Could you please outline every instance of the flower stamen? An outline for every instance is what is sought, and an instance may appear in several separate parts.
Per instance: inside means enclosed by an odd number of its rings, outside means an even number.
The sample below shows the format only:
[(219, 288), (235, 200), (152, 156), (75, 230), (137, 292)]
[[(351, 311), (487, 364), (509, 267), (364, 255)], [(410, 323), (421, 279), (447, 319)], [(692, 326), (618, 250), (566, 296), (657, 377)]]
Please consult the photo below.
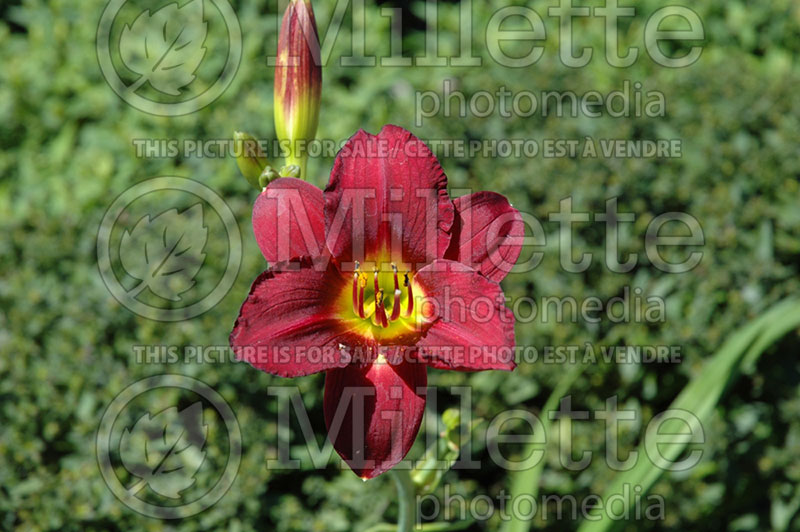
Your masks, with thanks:
[(355, 263), (355, 270), (353, 275), (352, 300), (353, 312), (361, 318), (365, 318), (364, 303), (364, 289), (366, 284), (366, 280), (361, 272), (359, 271), (360, 265), (357, 260)]
[[(404, 272), (402, 285), (400, 281), (398, 268), (395, 263), (391, 263), (393, 278), (393, 296), (391, 313), (387, 312), (386, 291), (391, 289), (381, 287), (381, 273), (377, 267), (373, 268), (373, 278), (372, 293), (367, 297), (374, 297), (374, 308), (365, 307), (365, 293), (368, 280), (367, 274), (362, 270), (359, 262), (355, 260), (355, 269), (353, 273), (352, 290), (351, 296), (353, 313), (361, 319), (369, 319), (375, 327), (389, 328), (391, 324), (404, 316), (407, 317), (412, 315), (414, 306), (412, 299), (413, 295), (410, 278), (411, 272)], [(404, 312), (404, 304), (402, 300), (404, 289), (403, 287), (407, 287), (409, 300)]]
[(355, 269), (353, 274), (352, 297), (352, 304), (354, 313), (359, 314), (358, 309), (358, 295), (359, 273), (358, 271), (359, 267), (359, 263), (357, 260), (355, 263)]
[(366, 317), (364, 307), (364, 293), (366, 285), (367, 280), (365, 274), (361, 273), (359, 279), (359, 292), (358, 311), (359, 317), (363, 319)]
[(398, 275), (398, 271), (397, 267), (393, 262), (392, 266), (394, 281), (394, 293), (392, 315), (391, 313), (390, 321), (394, 321), (398, 319), (400, 315), (400, 308), (401, 304), (400, 297), (403, 294), (399, 286)]
[(409, 273), (407, 272), (404, 276), (404, 286), (408, 288), (408, 303), (406, 311), (404, 315), (406, 318), (412, 315), (414, 307), (414, 300), (412, 284), (409, 278)]
[(375, 310), (379, 324), (384, 328), (388, 327), (388, 322), (383, 304), (384, 292), (379, 286), (378, 274), (378, 270), (374, 269), (374, 282), (375, 304)]

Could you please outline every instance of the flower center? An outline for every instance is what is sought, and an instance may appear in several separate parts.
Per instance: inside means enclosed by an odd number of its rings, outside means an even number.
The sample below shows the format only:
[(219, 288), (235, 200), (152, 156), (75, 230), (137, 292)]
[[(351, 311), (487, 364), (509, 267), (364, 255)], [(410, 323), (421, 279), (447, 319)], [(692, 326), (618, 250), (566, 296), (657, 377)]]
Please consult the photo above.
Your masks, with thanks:
[[(401, 318), (408, 318), (413, 315), (414, 307), (414, 294), (409, 272), (403, 274), (402, 286), (398, 275), (399, 273), (396, 265), (392, 263), (392, 276), (389, 291), (393, 285), (392, 297), (390, 301), (391, 313), (387, 313), (387, 304), (386, 287), (382, 286), (382, 281), (386, 283), (386, 277), (376, 269), (372, 272), (372, 292), (368, 294), (368, 275), (360, 269), (360, 264), (356, 262), (352, 285), (352, 303), (353, 313), (361, 319), (371, 318), (373, 325), (387, 329), (391, 323)], [(365, 296), (367, 305), (365, 309)]]

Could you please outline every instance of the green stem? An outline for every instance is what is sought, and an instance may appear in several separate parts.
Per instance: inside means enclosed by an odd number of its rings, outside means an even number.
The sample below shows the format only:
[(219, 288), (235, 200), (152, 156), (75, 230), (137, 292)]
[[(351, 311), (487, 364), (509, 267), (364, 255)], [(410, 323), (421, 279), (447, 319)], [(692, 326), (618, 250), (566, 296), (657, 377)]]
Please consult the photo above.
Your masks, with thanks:
[(397, 532), (413, 532), (416, 516), (416, 510), (415, 489), (408, 470), (391, 469), (390, 473), (394, 479), (397, 487), (399, 508), (398, 513), (398, 517)]
[[(549, 443), (551, 439), (549, 434), (551, 421), (549, 413), (556, 410), (560, 401), (567, 393), (572, 385), (583, 372), (587, 365), (580, 363), (574, 365), (562, 375), (545, 404), (540, 413), (541, 424), (544, 430), (545, 442)], [(511, 501), (516, 500), (523, 495), (529, 495), (533, 498), (538, 497), (539, 484), (545, 461), (544, 456), (540, 461), (530, 469), (517, 472), (511, 476)], [(532, 523), (519, 517), (515, 516), (502, 527), (502, 532), (528, 532)], [(530, 453), (535, 451), (539, 443), (531, 443)]]

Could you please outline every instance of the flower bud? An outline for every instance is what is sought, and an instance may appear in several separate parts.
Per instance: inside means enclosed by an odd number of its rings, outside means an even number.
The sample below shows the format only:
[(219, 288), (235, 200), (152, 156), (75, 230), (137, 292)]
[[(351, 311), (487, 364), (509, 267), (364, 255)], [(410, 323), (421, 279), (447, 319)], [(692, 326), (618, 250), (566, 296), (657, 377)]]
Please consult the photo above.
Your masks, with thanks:
[(263, 171), (259, 177), (259, 184), (258, 188), (262, 189), (266, 187), (273, 181), (281, 177), (279, 173), (269, 166), (267, 166)]
[(300, 178), (300, 167), (297, 165), (286, 165), (279, 170), (279, 175), (282, 177), (289, 177)]
[(460, 411), (456, 408), (449, 408), (443, 412), (442, 417), (442, 421), (445, 427), (448, 431), (452, 431), (458, 429), (461, 423)]
[(480, 418), (473, 419), (469, 424), (462, 424), (459, 408), (450, 408), (444, 411), (441, 418), (444, 429), (435, 443), (427, 450), (425, 460), (417, 462), (417, 464), (410, 472), (411, 479), (419, 494), (431, 493), (436, 489), (445, 473), (455, 464), (459, 457), (461, 448), (466, 442), (462, 441), (465, 432), (467, 437), (471, 437), (473, 430), (484, 420)]
[(320, 46), (313, 11), (310, 0), (291, 0), (284, 14), (279, 36), (275, 76), (274, 99), (274, 117), (276, 132), (279, 141), (288, 141), (288, 150), (285, 165), (299, 165), (301, 171), (300, 177), (305, 178), (305, 165), (307, 158), (307, 143), (315, 138), (318, 123), (322, 80), (321, 75)]
[(236, 161), (240, 171), (250, 184), (260, 189), (259, 182), (259, 177), (263, 171), (268, 165), (268, 159), (264, 156), (258, 141), (252, 136), (243, 132), (235, 131), (234, 135), (236, 154)]

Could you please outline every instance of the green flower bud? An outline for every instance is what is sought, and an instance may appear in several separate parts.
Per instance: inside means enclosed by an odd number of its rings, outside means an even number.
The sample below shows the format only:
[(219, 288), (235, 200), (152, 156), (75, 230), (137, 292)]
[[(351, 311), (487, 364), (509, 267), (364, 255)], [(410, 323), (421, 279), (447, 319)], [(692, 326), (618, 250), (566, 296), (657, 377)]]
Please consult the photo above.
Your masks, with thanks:
[(460, 425), (460, 412), (458, 408), (449, 408), (443, 412), (442, 417), (442, 421), (446, 429), (451, 430), (457, 429)]
[(441, 418), (444, 428), (436, 441), (426, 452), (425, 458), (409, 472), (418, 494), (429, 493), (436, 489), (445, 473), (455, 464), (458, 459), (462, 445), (467, 443), (461, 439), (465, 437), (469, 438), (476, 427), (483, 422), (482, 418), (473, 419), (468, 425), (463, 425), (459, 409), (451, 408), (444, 411)]
[(264, 169), (258, 179), (259, 189), (262, 189), (266, 187), (274, 180), (281, 177), (279, 173), (275, 171), (272, 167), (268, 166), (264, 168)]
[(301, 168), (297, 165), (287, 165), (282, 167), (279, 173), (281, 177), (292, 177), (299, 178), (301, 174)]
[(244, 132), (236, 131), (234, 133), (236, 160), (239, 169), (248, 182), (255, 187), (260, 189), (259, 178), (264, 169), (268, 166), (268, 160), (264, 155), (258, 142), (254, 137)]
[(275, 74), (274, 101), (274, 117), (276, 132), (279, 142), (288, 141), (287, 165), (297, 165), (302, 169), (299, 177), (305, 178), (305, 167), (307, 159), (307, 143), (315, 138), (318, 123), (322, 82), (321, 73), (320, 47), (314, 15), (310, 0), (291, 0), (284, 14), (279, 36)]

